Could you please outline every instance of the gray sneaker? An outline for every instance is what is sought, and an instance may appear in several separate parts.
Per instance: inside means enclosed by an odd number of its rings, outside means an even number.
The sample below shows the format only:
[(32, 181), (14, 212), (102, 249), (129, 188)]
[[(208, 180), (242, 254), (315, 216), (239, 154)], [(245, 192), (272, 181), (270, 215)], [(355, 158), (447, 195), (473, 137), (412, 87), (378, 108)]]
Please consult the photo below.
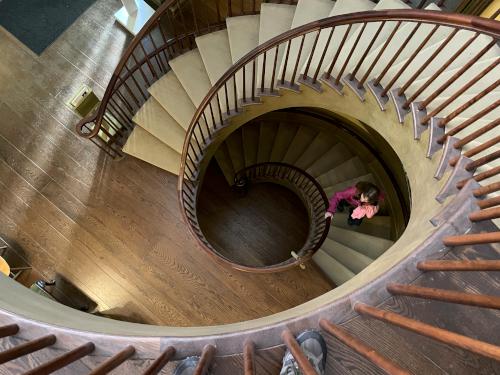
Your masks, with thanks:
[[(315, 370), (319, 375), (323, 375), (325, 373), (327, 349), (326, 342), (320, 333), (316, 331), (310, 330), (300, 333), (296, 339), (302, 350)], [(287, 350), (283, 359), (283, 364), (280, 375), (303, 375), (297, 363), (289, 350)]]
[(178, 364), (174, 371), (173, 375), (190, 375), (194, 374), (195, 370), (200, 358), (198, 357), (192, 356), (194, 357), (188, 357), (186, 358)]

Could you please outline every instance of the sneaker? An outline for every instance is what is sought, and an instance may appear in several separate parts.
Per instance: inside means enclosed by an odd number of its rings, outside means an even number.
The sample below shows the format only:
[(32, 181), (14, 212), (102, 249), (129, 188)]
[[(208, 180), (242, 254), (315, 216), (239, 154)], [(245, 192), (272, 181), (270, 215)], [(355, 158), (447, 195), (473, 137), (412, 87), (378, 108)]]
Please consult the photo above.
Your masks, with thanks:
[(199, 357), (193, 357), (188, 357), (186, 358), (178, 364), (174, 371), (173, 375), (190, 375), (194, 374), (197, 365), (199, 361)]
[[(316, 331), (311, 330), (300, 333), (296, 339), (303, 352), (313, 367), (319, 375), (323, 375), (325, 373), (327, 349), (326, 342), (320, 333)], [(283, 359), (283, 365), (279, 375), (303, 375), (297, 363), (289, 350), (287, 350)]]

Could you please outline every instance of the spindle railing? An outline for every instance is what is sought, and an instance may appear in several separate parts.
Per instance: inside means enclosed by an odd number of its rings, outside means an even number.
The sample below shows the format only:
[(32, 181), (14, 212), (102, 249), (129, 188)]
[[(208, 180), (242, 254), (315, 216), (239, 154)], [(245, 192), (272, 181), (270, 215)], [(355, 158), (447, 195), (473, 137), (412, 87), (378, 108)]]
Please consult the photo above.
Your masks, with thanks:
[(197, 219), (197, 213), (195, 204), (187, 203), (187, 216), (190, 224), (197, 235), (196, 237), (204, 250), (215, 259), (236, 269), (251, 272), (274, 272), (283, 271), (293, 267), (299, 266), (309, 261), (325, 240), (330, 227), (330, 218), (325, 218), (325, 213), (328, 206), (328, 200), (322, 188), (314, 178), (304, 171), (294, 166), (278, 162), (267, 162), (252, 165), (245, 168), (235, 174), (235, 181), (244, 181), (245, 185), (250, 188), (254, 184), (268, 182), (281, 185), (291, 190), (300, 197), (308, 212), (309, 226), (308, 236), (303, 246), (297, 249), (290, 249), (290, 253), (294, 252), (296, 257), (290, 255), (289, 259), (276, 264), (263, 266), (253, 266), (241, 264), (226, 257), (217, 250), (204, 235)]

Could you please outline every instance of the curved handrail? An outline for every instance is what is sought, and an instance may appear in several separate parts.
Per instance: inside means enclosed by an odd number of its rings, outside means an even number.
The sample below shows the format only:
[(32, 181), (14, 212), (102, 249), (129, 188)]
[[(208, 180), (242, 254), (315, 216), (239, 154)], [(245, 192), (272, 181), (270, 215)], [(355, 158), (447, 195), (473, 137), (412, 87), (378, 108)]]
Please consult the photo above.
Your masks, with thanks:
[[(480, 34), (488, 35), (498, 39), (500, 35), (500, 25), (497, 21), (456, 14), (446, 14), (435, 11), (411, 10), (387, 10), (385, 11), (372, 11), (336, 16), (312, 22), (279, 35), (264, 43), (248, 53), (239, 60), (227, 71), (221, 77), (213, 86), (197, 109), (187, 131), (182, 154), (178, 185), (180, 208), (185, 220), (194, 237), (198, 239), (198, 235), (192, 226), (197, 217), (188, 217), (187, 197), (192, 203), (196, 202), (197, 189), (196, 184), (200, 179), (198, 167), (203, 158), (204, 148), (209, 145), (214, 137), (214, 133), (223, 128), (226, 121), (220, 103), (220, 96), (226, 93), (226, 107), (229, 115), (239, 112), (238, 103), (235, 99), (234, 107), (230, 108), (227, 100), (228, 82), (232, 82), (236, 95), (236, 75), (243, 72), (243, 78), (248, 65), (253, 70), (252, 99), (255, 95), (255, 82), (257, 78), (255, 74), (256, 61), (264, 55), (264, 62), (266, 52), (282, 47), (287, 46), (285, 66), (292, 41), (304, 40), (306, 35), (317, 32), (316, 42), (320, 31), (340, 26), (358, 24), (366, 24), (376, 22), (413, 22), (417, 24), (424, 23), (464, 30), (474, 31)], [(330, 71), (325, 73), (327, 80), (330, 76), (331, 67)], [(338, 84), (340, 75), (332, 85)], [(204, 137), (201, 142), (197, 134)], [(296, 64), (293, 77), (298, 69)], [(293, 88), (293, 83), (287, 88)]]
[[(328, 234), (330, 226), (331, 218), (325, 218), (324, 215), (328, 206), (328, 198), (320, 185), (311, 175), (297, 167), (292, 165), (280, 162), (265, 162), (255, 164), (244, 168), (235, 174), (235, 180), (241, 176), (245, 176), (251, 180), (265, 178), (285, 180), (289, 184), (295, 187), (310, 207), (314, 216), (311, 221), (309, 234), (305, 244), (299, 251), (296, 251), (298, 258), (292, 258), (280, 263), (268, 266), (247, 266), (233, 261), (224, 256), (211, 246), (210, 242), (204, 236), (196, 236), (205, 251), (212, 257), (218, 261), (241, 271), (258, 273), (281, 272), (308, 262), (323, 243)], [(202, 234), (201, 228), (198, 227), (200, 233)], [(261, 168), (265, 168), (264, 172)]]
[[(147, 90), (155, 81), (168, 71), (168, 61), (186, 51), (197, 47), (193, 42), (194, 37), (225, 27), (225, 17), (258, 13), (255, 9), (256, 1), (238, 1), (239, 6), (244, 5), (237, 15), (233, 9), (232, 3), (238, 0), (213, 0), (208, 3), (201, 3), (201, 5), (210, 6), (217, 10), (216, 20), (209, 21), (201, 27), (196, 9), (200, 4), (194, 5), (195, 0), (189, 0), (189, 16), (192, 17), (193, 25), (187, 23), (182, 9), (184, 5), (182, 0), (166, 0), (155, 12), (140, 31), (132, 40), (124, 52), (110, 79), (100, 104), (96, 111), (78, 122), (75, 126), (77, 134), (85, 138), (90, 139), (111, 156), (120, 155), (120, 151), (112, 146), (119, 141), (113, 135), (117, 133), (121, 137), (133, 128), (132, 118), (148, 95)], [(170, 10), (178, 10), (183, 32), (177, 33), (176, 27), (170, 16)], [(175, 35), (170, 38), (162, 28), (164, 15), (168, 20), (168, 25), (172, 24)], [(135, 86), (131, 88), (127, 86), (124, 94), (119, 91), (131, 77)], [(161, 35), (161, 43), (155, 42), (152, 35), (155, 30)], [(152, 44), (151, 51), (147, 51), (143, 43)], [(113, 130), (107, 130), (103, 125), (104, 119)], [(96, 138), (111, 149), (108, 150), (97, 142)], [(246, 12), (247, 2), (251, 4), (252, 10)], [(140, 72), (140, 80), (133, 77), (136, 72)], [(142, 57), (138, 59), (134, 54), (138, 51)], [(147, 67), (147, 72), (142, 71), (143, 64)], [(130, 66), (129, 61), (133, 58), (134, 66)], [(104, 137), (98, 137), (102, 130)], [(174, 18), (173, 21), (180, 21)]]

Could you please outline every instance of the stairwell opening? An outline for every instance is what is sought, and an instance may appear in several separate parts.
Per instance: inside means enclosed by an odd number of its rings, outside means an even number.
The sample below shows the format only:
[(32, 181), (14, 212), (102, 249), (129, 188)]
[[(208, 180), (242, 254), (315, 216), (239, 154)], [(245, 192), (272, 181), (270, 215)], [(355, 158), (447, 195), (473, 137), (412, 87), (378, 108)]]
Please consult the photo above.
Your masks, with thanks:
[[(197, 204), (198, 220), (202, 232), (213, 251), (235, 265), (272, 271), (272, 266), (294, 262), (292, 251), (300, 257), (313, 254), (312, 259), (332, 280), (335, 285), (340, 285), (360, 272), (389, 248), (403, 233), (409, 218), (410, 190), (401, 161), (383, 137), (359, 121), (317, 108), (289, 108), (268, 113), (254, 119), (235, 130), (219, 145), (204, 175)], [(337, 212), (330, 223), (326, 224), (324, 217), (329, 198), (336, 192), (354, 185), (361, 181), (373, 182), (384, 192), (385, 198), (381, 204), (379, 213), (372, 219), (364, 219), (359, 227), (348, 224), (348, 212)], [(301, 195), (301, 189), (283, 183), (282, 175), (268, 175), (264, 182), (240, 181), (239, 172), (267, 163), (278, 163), (295, 168), (306, 175), (317, 184), (324, 199), (319, 208), (322, 215), (312, 216), (309, 201)], [(323, 237), (314, 229), (322, 225), (326, 229)], [(316, 236), (316, 243), (309, 242)]]

